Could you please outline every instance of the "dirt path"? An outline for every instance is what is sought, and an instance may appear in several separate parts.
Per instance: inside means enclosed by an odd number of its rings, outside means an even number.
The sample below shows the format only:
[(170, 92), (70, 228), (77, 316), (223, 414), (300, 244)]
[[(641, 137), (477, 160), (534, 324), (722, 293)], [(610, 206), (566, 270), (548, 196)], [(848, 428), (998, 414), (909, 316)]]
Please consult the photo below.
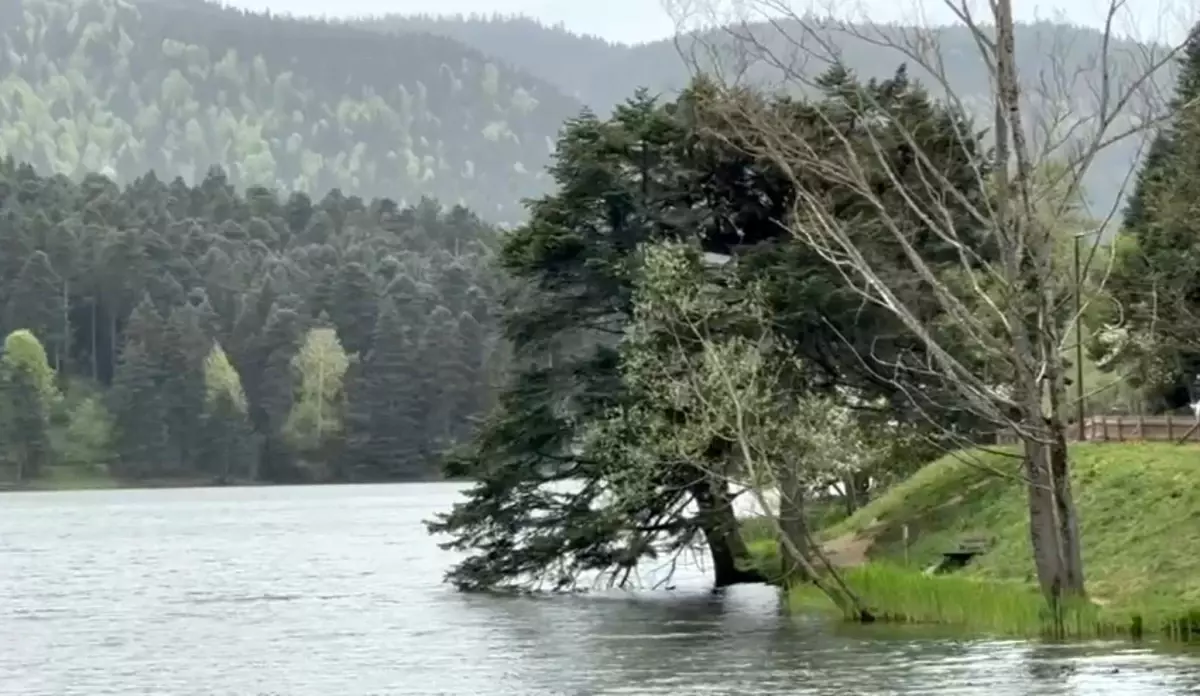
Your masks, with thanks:
[(867, 554), (874, 541), (873, 536), (868, 533), (859, 534), (851, 532), (825, 543), (822, 547), (830, 561), (833, 565), (841, 567), (851, 567), (865, 564), (868, 559)]

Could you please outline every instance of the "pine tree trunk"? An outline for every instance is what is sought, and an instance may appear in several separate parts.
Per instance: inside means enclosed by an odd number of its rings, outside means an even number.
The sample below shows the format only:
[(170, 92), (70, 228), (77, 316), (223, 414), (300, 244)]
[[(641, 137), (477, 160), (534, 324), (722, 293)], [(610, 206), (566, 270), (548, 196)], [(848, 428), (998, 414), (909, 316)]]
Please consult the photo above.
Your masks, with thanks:
[(91, 366), (92, 380), (99, 382), (98, 365), (98, 312), (99, 300), (93, 296), (91, 310)]
[(726, 484), (706, 477), (692, 484), (689, 488), (697, 505), (699, 522), (712, 558), (715, 588), (722, 588), (738, 584), (764, 583), (768, 580), (756, 570), (741, 568), (738, 563), (748, 559), (748, 553), (739, 528)]
[(55, 369), (61, 373), (65, 362), (69, 359), (71, 347), (70, 302), (70, 285), (69, 280), (64, 280), (62, 288), (62, 341), (56, 355), (56, 362)]
[(110, 364), (109, 369), (110, 380), (115, 375), (118, 361), (117, 321), (115, 311), (110, 310), (108, 318), (109, 320), (109, 360)]
[(221, 467), (220, 481), (222, 485), (226, 485), (230, 482), (232, 474), (231, 468), (233, 456), (232, 449), (233, 439), (225, 439), (224, 456), (224, 460)]

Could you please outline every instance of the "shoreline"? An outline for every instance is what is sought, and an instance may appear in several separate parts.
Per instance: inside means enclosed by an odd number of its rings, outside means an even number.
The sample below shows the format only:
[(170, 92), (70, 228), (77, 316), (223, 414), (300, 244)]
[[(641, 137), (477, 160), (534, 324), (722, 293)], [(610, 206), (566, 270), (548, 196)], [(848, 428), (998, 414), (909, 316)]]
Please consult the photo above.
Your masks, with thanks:
[(19, 483), (8, 481), (0, 482), (0, 494), (122, 490), (158, 490), (204, 488), (263, 488), (292, 486), (309, 487), (365, 485), (420, 483), (447, 483), (464, 482), (460, 479), (442, 479), (436, 478), (409, 480), (383, 481), (294, 482), (284, 483), (239, 480), (222, 483), (215, 482), (210, 479), (153, 479), (129, 481), (108, 477), (83, 477), (67, 479), (43, 478)]
[[(844, 572), (846, 582), (884, 622), (939, 625), (974, 634), (1029, 638), (1124, 639), (1200, 643), (1200, 558), (1190, 551), (1200, 536), (1200, 519), (1191, 512), (1200, 508), (1200, 485), (1192, 484), (1200, 447), (1157, 443), (1080, 443), (1071, 445), (1072, 473), (1081, 519), (1088, 600), (1066, 608), (1064, 625), (1056, 626), (1035, 583), (1029, 547), (1026, 494), (1020, 483), (990, 473), (1005, 463), (996, 453), (960, 452), (931, 463), (845, 519), (818, 529), (817, 538)], [(773, 525), (742, 520), (751, 563), (772, 578), (780, 575)], [(988, 536), (990, 546), (961, 570), (936, 575), (925, 572), (966, 537)], [(840, 613), (813, 585), (805, 584), (789, 588), (786, 602), (794, 610)]]

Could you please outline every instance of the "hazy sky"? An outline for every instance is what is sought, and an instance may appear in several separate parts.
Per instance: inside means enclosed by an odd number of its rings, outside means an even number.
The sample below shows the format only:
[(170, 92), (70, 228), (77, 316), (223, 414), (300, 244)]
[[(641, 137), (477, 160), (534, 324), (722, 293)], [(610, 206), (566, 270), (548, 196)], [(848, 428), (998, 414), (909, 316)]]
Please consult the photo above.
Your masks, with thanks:
[[(549, 23), (563, 22), (572, 31), (594, 34), (616, 41), (635, 42), (653, 40), (670, 36), (676, 26), (659, 0), (337, 0), (223, 0), (228, 4), (246, 8), (302, 15), (346, 16), (389, 13), (518, 13), (537, 17)], [(875, 21), (900, 21), (924, 15), (930, 23), (947, 23), (952, 19), (941, 0), (789, 0), (715, 0), (727, 7), (741, 4), (751, 8), (771, 3), (783, 4), (800, 14), (810, 7), (823, 14), (829, 6), (838, 7), (838, 13), (861, 16), (864, 12)], [(1124, 0), (1125, 7), (1117, 16), (1114, 26), (1120, 34), (1133, 33), (1142, 40), (1180, 37), (1188, 24), (1194, 21), (1199, 0)], [(1110, 0), (1013, 0), (1020, 20), (1052, 19), (1060, 15), (1073, 23), (1100, 26)], [(968, 0), (979, 16), (984, 16), (985, 0)], [(700, 5), (711, 5), (714, 0), (672, 0), (677, 3), (690, 2)]]

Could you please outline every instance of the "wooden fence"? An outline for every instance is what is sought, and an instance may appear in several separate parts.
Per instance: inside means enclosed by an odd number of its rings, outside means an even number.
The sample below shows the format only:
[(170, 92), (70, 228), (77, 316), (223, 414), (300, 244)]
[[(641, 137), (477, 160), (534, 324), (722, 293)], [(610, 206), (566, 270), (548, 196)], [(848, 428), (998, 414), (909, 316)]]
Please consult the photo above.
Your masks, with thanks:
[[(1165, 442), (1200, 442), (1200, 432), (1195, 415), (1169, 414), (1161, 415), (1100, 415), (1088, 417), (1084, 422), (1084, 437), (1087, 441), (1108, 442), (1148, 441)], [(1014, 432), (1003, 432), (997, 436), (997, 444), (1013, 444), (1017, 441)], [(1068, 426), (1067, 437), (1072, 441), (1080, 441), (1078, 425), (1073, 423)]]

